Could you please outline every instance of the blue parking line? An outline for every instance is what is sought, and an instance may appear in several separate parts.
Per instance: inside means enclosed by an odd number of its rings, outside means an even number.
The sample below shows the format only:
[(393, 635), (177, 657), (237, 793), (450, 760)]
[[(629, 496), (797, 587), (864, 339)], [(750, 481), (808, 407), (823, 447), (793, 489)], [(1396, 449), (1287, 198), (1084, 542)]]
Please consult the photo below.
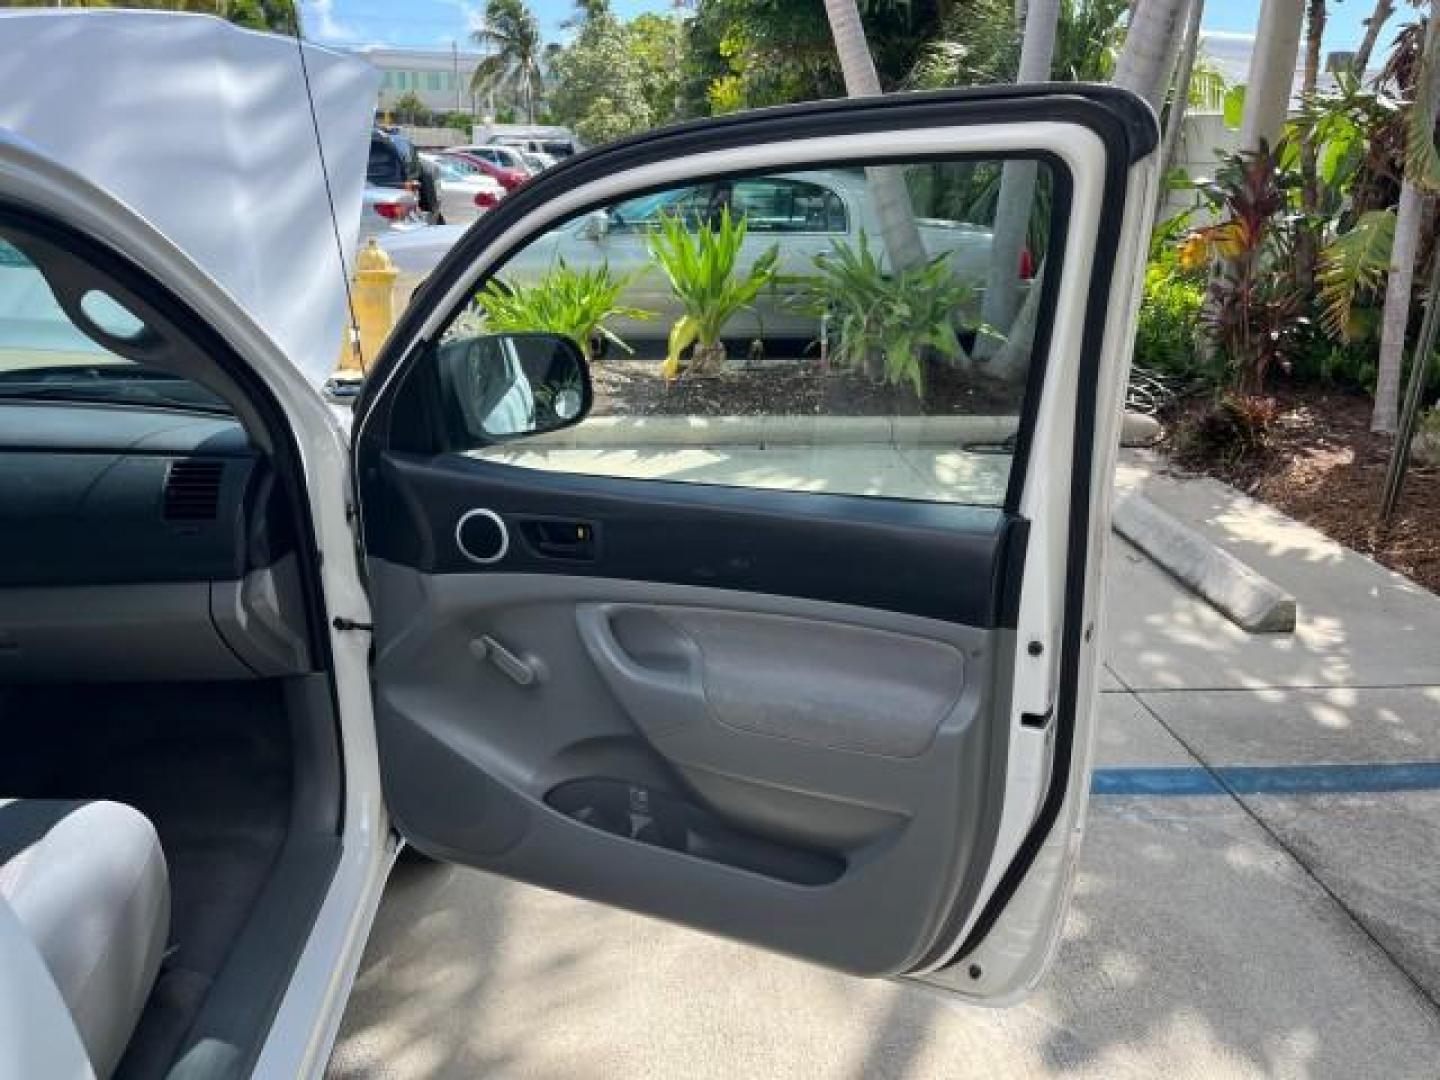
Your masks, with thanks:
[(1139, 767), (1097, 769), (1092, 773), (1091, 792), (1095, 795), (1204, 796), (1226, 794), (1225, 789), (1208, 770), (1197, 767)]
[(1091, 793), (1096, 795), (1191, 796), (1214, 796), (1228, 793), (1298, 795), (1302, 794), (1403, 792), (1440, 789), (1440, 762), (1295, 766), (1226, 766), (1209, 770), (1198, 767), (1149, 767), (1096, 769), (1092, 775)]

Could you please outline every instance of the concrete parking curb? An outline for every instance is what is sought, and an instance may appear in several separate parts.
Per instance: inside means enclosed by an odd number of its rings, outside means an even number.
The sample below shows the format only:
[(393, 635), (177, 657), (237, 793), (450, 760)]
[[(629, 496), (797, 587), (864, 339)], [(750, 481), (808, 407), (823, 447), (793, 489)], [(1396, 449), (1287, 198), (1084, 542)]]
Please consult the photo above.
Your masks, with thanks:
[(1116, 532), (1138, 547), (1166, 571), (1245, 630), (1254, 633), (1286, 633), (1295, 630), (1297, 613), (1295, 598), (1195, 530), (1161, 510), (1142, 495), (1133, 492), (1116, 498), (1111, 521)]
[[(595, 416), (574, 427), (528, 440), (529, 444), (565, 448), (755, 445), (888, 445), (948, 444), (958, 448), (972, 443), (997, 444), (1014, 435), (1019, 424), (1016, 416), (773, 416)], [(1122, 427), (1122, 446), (1148, 446), (1158, 434), (1158, 424), (1151, 418), (1127, 412)]]

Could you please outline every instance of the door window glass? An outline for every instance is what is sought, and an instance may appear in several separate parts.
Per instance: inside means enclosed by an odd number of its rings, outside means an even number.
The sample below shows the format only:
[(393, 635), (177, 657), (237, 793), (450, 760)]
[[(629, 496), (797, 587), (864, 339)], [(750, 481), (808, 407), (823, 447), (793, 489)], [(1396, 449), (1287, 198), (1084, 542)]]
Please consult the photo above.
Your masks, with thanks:
[(755, 232), (785, 232), (844, 233), (846, 229), (846, 215), (843, 200), (834, 190), (816, 183), (782, 178), (762, 178), (736, 181), (733, 185), (733, 207), (745, 216), (749, 229)]
[[(1035, 161), (1033, 187), (1017, 192), (999, 161), (971, 159), (866, 169), (831, 168), (685, 184), (617, 202), (560, 224), (512, 256), (453, 319), (439, 348), (452, 350), (489, 333), (535, 331), (568, 335), (585, 351), (594, 388), (594, 410), (581, 424), (553, 435), (479, 447), (464, 429), (453, 433), (453, 449), (521, 468), (696, 483), (997, 505), (1003, 502), (1022, 411), (1045, 290), (1055, 288), (1058, 268), (1046, 264), (1064, 217), (1051, 167)], [(1024, 198), (1029, 213), (1002, 215), (1015, 229), (996, 235), (997, 206)]]

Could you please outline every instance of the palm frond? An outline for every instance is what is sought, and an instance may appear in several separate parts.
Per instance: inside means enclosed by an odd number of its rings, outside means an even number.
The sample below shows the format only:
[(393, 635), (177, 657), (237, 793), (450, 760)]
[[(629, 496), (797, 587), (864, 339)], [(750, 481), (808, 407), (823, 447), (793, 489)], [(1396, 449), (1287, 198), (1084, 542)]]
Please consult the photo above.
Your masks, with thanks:
[(500, 90), (509, 79), (510, 59), (501, 53), (494, 53), (481, 60), (474, 71), (471, 81), (471, 91), (478, 94), (493, 90)]
[(492, 279), (476, 298), (483, 309), (486, 329), (493, 332), (547, 332), (564, 335), (575, 341), (587, 359), (591, 359), (595, 339), (602, 337), (628, 352), (633, 350), (607, 326), (609, 320), (616, 318), (638, 321), (654, 318), (656, 313), (620, 303), (621, 297), (635, 275), (616, 276), (604, 263), (597, 267), (574, 269), (562, 260), (537, 282), (529, 283)]
[(1327, 334), (1342, 342), (1348, 342), (1352, 336), (1354, 307), (1359, 300), (1378, 291), (1386, 281), (1396, 228), (1396, 213), (1389, 209), (1368, 211), (1361, 215), (1352, 229), (1333, 240), (1322, 252), (1318, 280), (1322, 310), (1321, 325)]
[(1412, 184), (1431, 195), (1440, 191), (1440, 149), (1436, 143), (1437, 103), (1431, 91), (1440, 63), (1440, 33), (1426, 33), (1425, 45), (1420, 57), (1415, 82), (1415, 99), (1409, 110), (1406, 153), (1406, 175)]

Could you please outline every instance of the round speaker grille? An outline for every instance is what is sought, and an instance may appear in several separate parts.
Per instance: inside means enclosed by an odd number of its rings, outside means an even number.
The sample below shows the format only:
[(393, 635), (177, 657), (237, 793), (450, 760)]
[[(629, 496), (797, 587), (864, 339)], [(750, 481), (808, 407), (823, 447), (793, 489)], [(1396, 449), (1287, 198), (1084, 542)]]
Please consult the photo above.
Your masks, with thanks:
[(474, 509), (464, 514), (458, 521), (455, 532), (456, 545), (465, 557), (478, 564), (492, 564), (504, 558), (510, 545), (508, 531), (501, 517), (493, 511), (486, 509)]

